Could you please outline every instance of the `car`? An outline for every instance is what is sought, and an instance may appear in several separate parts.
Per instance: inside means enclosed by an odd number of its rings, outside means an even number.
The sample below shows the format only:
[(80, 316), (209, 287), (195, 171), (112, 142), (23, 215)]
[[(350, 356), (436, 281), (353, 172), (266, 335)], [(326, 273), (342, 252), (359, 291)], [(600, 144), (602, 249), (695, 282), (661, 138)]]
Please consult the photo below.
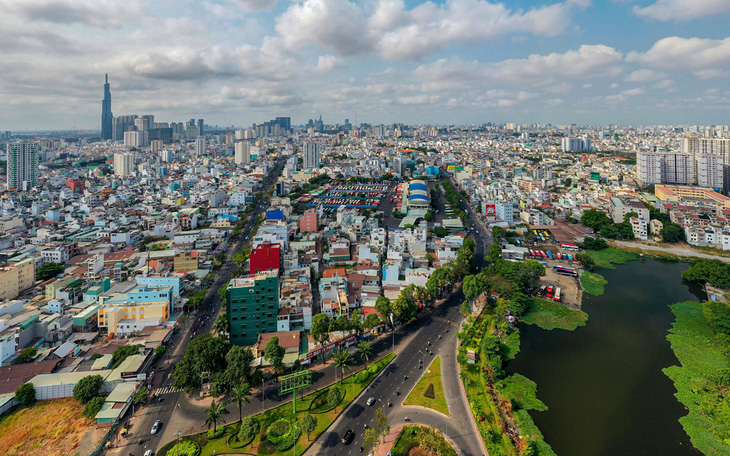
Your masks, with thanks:
[(144, 454), (143, 456), (152, 456), (153, 454), (152, 450), (150, 449), (148, 449)]
[(353, 430), (348, 429), (343, 436), (341, 440), (343, 444), (347, 444), (351, 443), (354, 438), (354, 434)]
[(368, 398), (367, 402), (366, 402), (368, 406), (372, 406), (375, 402), (375, 398), (373, 397), (369, 397), (371, 398)]
[(160, 420), (156, 420), (153, 425), (151, 430), (151, 434), (156, 434), (159, 430), (161, 426), (161, 422)]
[(553, 285), (549, 285), (547, 289), (546, 296), (548, 298), (552, 298), (553, 296), (554, 291), (554, 287)]

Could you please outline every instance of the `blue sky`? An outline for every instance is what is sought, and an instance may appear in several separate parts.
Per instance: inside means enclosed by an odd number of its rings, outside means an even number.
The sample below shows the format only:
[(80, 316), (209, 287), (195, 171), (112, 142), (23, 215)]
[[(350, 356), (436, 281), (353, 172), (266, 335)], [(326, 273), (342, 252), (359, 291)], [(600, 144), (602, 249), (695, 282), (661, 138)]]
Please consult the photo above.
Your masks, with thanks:
[(99, 127), (103, 74), (110, 73), (114, 115), (153, 113), (161, 122), (203, 117), (208, 124), (245, 125), (288, 114), (296, 125), (321, 114), (326, 122), (341, 122), (346, 118), (369, 123), (453, 124), (494, 122), (644, 125), (659, 124), (727, 124), (730, 107), (730, 0), (520, 0), (504, 2), (485, 0), (450, 0), (442, 3), (396, 0), (159, 0), (155, 2), (99, 0), (0, 0), (0, 68), (4, 76), (0, 80), (0, 130), (88, 128)]

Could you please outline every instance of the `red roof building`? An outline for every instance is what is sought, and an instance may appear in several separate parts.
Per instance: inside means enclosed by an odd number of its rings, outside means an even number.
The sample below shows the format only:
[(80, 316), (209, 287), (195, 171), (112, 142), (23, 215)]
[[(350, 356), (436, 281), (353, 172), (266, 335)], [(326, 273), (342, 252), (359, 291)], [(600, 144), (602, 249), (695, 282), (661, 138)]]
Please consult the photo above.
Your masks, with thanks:
[(250, 273), (255, 274), (260, 271), (265, 271), (275, 269), (280, 269), (280, 244), (263, 243), (255, 249), (251, 251), (250, 258)]

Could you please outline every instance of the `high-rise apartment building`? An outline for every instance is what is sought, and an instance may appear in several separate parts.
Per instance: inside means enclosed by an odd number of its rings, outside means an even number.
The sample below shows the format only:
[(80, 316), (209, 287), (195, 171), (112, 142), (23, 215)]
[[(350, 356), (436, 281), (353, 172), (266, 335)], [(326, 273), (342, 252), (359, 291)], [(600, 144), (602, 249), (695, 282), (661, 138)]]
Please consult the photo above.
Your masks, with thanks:
[(126, 176), (131, 175), (134, 171), (134, 163), (135, 157), (133, 153), (114, 153), (114, 174), (117, 176)]
[(251, 161), (250, 144), (248, 141), (240, 141), (235, 143), (234, 148), (234, 161), (236, 165), (242, 165), (250, 164)]
[(227, 301), (226, 311), (230, 329), (230, 339), (233, 344), (245, 346), (252, 345), (256, 342), (259, 334), (277, 332), (277, 318), (279, 306), (279, 282), (278, 269), (263, 271), (244, 277), (231, 279), (226, 293)]
[(8, 144), (6, 149), (7, 155), (7, 188), (16, 190), (25, 191), (36, 186), (38, 181), (38, 150), (36, 144), (25, 141), (21, 142)]
[(112, 139), (115, 141), (123, 141), (125, 132), (130, 130), (130, 128), (135, 126), (135, 120), (139, 117), (136, 115), (127, 115), (123, 116), (118, 116), (113, 119), (112, 132)]
[(195, 139), (195, 151), (196, 155), (201, 156), (206, 154), (206, 138), (203, 136), (199, 136), (199, 137)]
[(563, 137), (562, 140), (562, 148), (564, 152), (586, 152), (591, 151), (591, 140), (586, 137), (581, 138), (577, 137)]
[(308, 142), (304, 145), (305, 147), (303, 159), (303, 169), (314, 169), (320, 167), (320, 146), (318, 143)]
[(717, 155), (704, 153), (696, 155), (696, 168), (697, 186), (712, 188), (722, 191), (724, 189), (723, 162), (721, 157)]
[(113, 139), (113, 132), (112, 121), (113, 117), (111, 107), (111, 99), (110, 86), (108, 82), (108, 74), (105, 74), (104, 93), (104, 97), (102, 103), (101, 130), (101, 138), (104, 140), (109, 140)]
[(131, 130), (124, 132), (124, 145), (128, 147), (143, 147), (149, 145), (149, 131), (144, 131)]

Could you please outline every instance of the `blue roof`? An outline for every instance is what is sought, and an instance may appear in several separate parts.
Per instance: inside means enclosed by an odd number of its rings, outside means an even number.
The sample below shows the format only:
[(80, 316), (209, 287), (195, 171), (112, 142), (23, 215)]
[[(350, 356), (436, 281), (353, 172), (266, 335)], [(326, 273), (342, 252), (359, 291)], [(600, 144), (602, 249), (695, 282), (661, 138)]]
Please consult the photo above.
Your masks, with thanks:
[(421, 190), (426, 191), (427, 189), (426, 185), (422, 183), (411, 183), (409, 187), (409, 190)]
[(414, 200), (419, 199), (424, 200), (428, 200), (428, 197), (425, 195), (415, 194), (417, 195), (409, 195), (409, 200)]
[(279, 220), (283, 219), (284, 215), (282, 211), (278, 209), (274, 209), (276, 210), (271, 210), (267, 212), (267, 219), (270, 220)]

